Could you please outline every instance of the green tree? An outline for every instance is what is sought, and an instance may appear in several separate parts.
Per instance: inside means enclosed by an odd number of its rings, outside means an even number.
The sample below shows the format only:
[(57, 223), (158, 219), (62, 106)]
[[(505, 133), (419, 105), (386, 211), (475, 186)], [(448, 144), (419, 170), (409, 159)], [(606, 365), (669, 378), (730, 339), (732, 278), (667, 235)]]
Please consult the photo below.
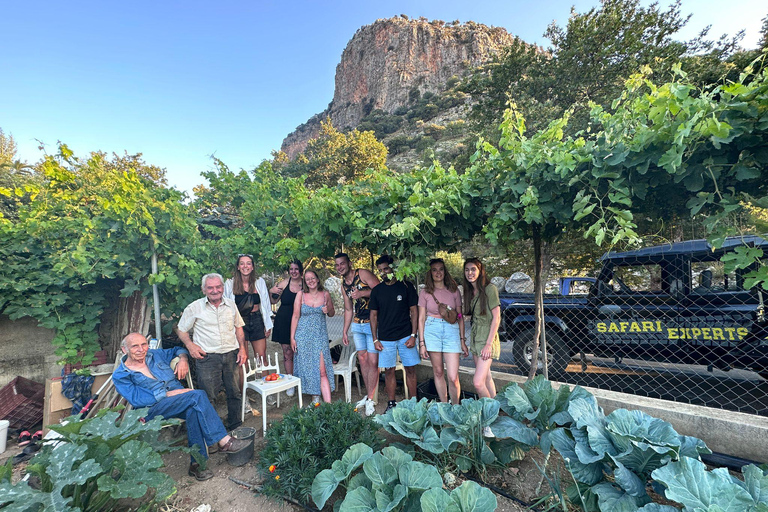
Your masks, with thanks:
[[(553, 22), (544, 34), (552, 43), (545, 52), (517, 39), (501, 56), (470, 82), (469, 90), (478, 100), (472, 114), (478, 130), (489, 140), (498, 141), (499, 134), (492, 131), (499, 125), (508, 102), (513, 101), (526, 120), (528, 130), (543, 130), (550, 121), (571, 110), (571, 120), (565, 128), (571, 134), (587, 127), (591, 102), (606, 106), (623, 91), (625, 80), (644, 66), (650, 67), (657, 82), (662, 83), (669, 78), (669, 66), (687, 54), (708, 53), (712, 59), (719, 60), (729, 56), (737, 47), (738, 37), (731, 39), (723, 38), (717, 43), (706, 41), (706, 30), (691, 42), (679, 42), (673, 38), (691, 17), (681, 15), (679, 0), (663, 11), (656, 2), (644, 8), (638, 0), (601, 0), (601, 6), (579, 14), (573, 9), (566, 25), (562, 27)], [(718, 74), (710, 69), (703, 78)]]
[[(45, 179), (33, 193), (30, 202), (19, 207), (18, 218), (13, 222), (0, 220), (0, 256), (4, 263), (0, 269), (0, 309), (12, 319), (29, 316), (38, 320), (41, 325), (55, 330), (56, 353), (64, 363), (89, 362), (99, 348), (97, 328), (111, 292), (126, 297), (138, 290), (149, 296), (151, 283), (161, 284), (163, 313), (170, 318), (199, 293), (197, 278), (205, 267), (205, 255), (193, 216), (182, 203), (183, 193), (156, 186), (133, 170), (118, 170), (119, 164), (105, 160), (102, 154), (94, 153), (86, 160), (78, 160), (64, 144), (57, 155), (46, 157), (40, 167)], [(150, 258), (153, 251), (158, 254), (159, 275), (150, 275)]]
[(346, 134), (339, 131), (332, 125), (331, 120), (321, 121), (321, 130), (317, 137), (309, 141), (303, 154), (280, 170), (283, 175), (293, 177), (306, 175), (306, 185), (316, 188), (322, 185), (332, 185), (350, 182), (363, 176), (370, 171), (383, 169), (386, 165), (387, 147), (378, 141), (372, 132), (353, 130)]
[(17, 145), (12, 135), (6, 135), (1, 127), (0, 130), (0, 164), (8, 163), (14, 160), (17, 152)]
[(16, 158), (17, 145), (12, 135), (6, 135), (0, 127), (0, 217), (15, 219), (20, 204), (29, 203), (30, 195), (35, 191), (35, 186), (40, 180), (33, 166)]

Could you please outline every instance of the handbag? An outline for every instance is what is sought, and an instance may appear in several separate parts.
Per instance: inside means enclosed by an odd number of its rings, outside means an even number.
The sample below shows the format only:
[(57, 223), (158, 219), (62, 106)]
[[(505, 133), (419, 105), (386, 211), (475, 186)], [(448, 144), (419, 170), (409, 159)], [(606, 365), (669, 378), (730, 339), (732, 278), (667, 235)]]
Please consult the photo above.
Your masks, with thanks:
[(439, 302), (434, 294), (434, 293), (430, 293), (438, 307), (438, 310), (441, 316), (441, 318), (450, 324), (455, 324), (458, 320), (458, 311), (454, 308), (452, 308), (446, 304)]

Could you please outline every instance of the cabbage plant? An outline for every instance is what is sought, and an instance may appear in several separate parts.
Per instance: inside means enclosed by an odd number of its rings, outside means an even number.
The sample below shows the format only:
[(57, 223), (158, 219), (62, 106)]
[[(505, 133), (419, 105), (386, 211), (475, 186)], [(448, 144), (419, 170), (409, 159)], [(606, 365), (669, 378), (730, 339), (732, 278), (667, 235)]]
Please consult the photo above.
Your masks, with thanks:
[[(417, 455), (439, 467), (442, 472), (457, 469), (464, 472), (473, 471), (482, 475), (488, 465), (500, 465), (522, 458), (524, 451), (537, 443), (536, 433), (514, 418), (499, 416), (500, 406), (498, 401), (487, 398), (463, 400), (459, 405), (412, 399), (401, 402), (387, 413), (376, 417), (376, 421), (390, 433), (403, 436), (418, 448)], [(496, 438), (486, 441), (483, 436), (483, 427), (491, 427)]]
[(312, 485), (312, 499), (321, 510), (340, 484), (347, 489), (341, 504), (335, 504), (334, 509), (342, 512), (363, 510), (378, 511), (478, 512), (492, 511), (497, 508), (497, 500), (492, 492), (474, 482), (466, 481), (449, 493), (442, 488), (442, 479), (436, 467), (413, 460), (411, 455), (391, 445), (375, 453), (370, 447), (361, 442), (349, 448), (340, 459), (334, 462), (331, 469), (322, 470), (315, 478)]
[[(682, 457), (699, 458), (700, 454), (711, 452), (700, 439), (679, 435), (669, 423), (641, 412), (618, 409), (606, 416), (593, 396), (571, 400), (567, 410), (574, 422), (567, 428), (557, 428), (551, 432), (552, 444), (562, 456), (577, 484), (568, 489), (569, 498), (586, 510), (634, 512), (652, 501), (645, 487), (654, 471)], [(658, 510), (653, 506), (644, 510)]]

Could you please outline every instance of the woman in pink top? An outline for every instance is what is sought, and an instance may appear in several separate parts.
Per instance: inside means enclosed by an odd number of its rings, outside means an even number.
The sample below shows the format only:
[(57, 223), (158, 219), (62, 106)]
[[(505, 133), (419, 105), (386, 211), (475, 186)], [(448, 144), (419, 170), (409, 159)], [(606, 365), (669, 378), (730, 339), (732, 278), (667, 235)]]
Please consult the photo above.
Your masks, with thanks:
[[(453, 404), (458, 404), (460, 400), (460, 386), (458, 374), (460, 354), (467, 356), (468, 352), (464, 332), (464, 323), (461, 313), (461, 296), (456, 282), (450, 275), (442, 259), (432, 259), (429, 263), (430, 269), (426, 276), (425, 287), (420, 293), (418, 302), (420, 333), (419, 347), (422, 358), (431, 360), (437, 392), (441, 402), (447, 402), (448, 393)], [(440, 304), (444, 304), (448, 309), (454, 309), (459, 312), (457, 322), (453, 325), (442, 319), (439, 309)], [(448, 386), (446, 387), (444, 366), (447, 371)]]

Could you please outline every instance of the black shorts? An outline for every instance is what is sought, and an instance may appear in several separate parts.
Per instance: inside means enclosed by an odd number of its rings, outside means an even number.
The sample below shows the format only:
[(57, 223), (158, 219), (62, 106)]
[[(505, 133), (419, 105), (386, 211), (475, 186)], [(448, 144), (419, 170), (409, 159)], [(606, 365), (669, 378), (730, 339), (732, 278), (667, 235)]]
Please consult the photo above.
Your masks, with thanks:
[(253, 312), (246, 317), (248, 318), (243, 318), (245, 324), (243, 328), (245, 336), (245, 340), (248, 342), (264, 339), (266, 338), (265, 333), (265, 326), (263, 320), (262, 313), (259, 311)]

